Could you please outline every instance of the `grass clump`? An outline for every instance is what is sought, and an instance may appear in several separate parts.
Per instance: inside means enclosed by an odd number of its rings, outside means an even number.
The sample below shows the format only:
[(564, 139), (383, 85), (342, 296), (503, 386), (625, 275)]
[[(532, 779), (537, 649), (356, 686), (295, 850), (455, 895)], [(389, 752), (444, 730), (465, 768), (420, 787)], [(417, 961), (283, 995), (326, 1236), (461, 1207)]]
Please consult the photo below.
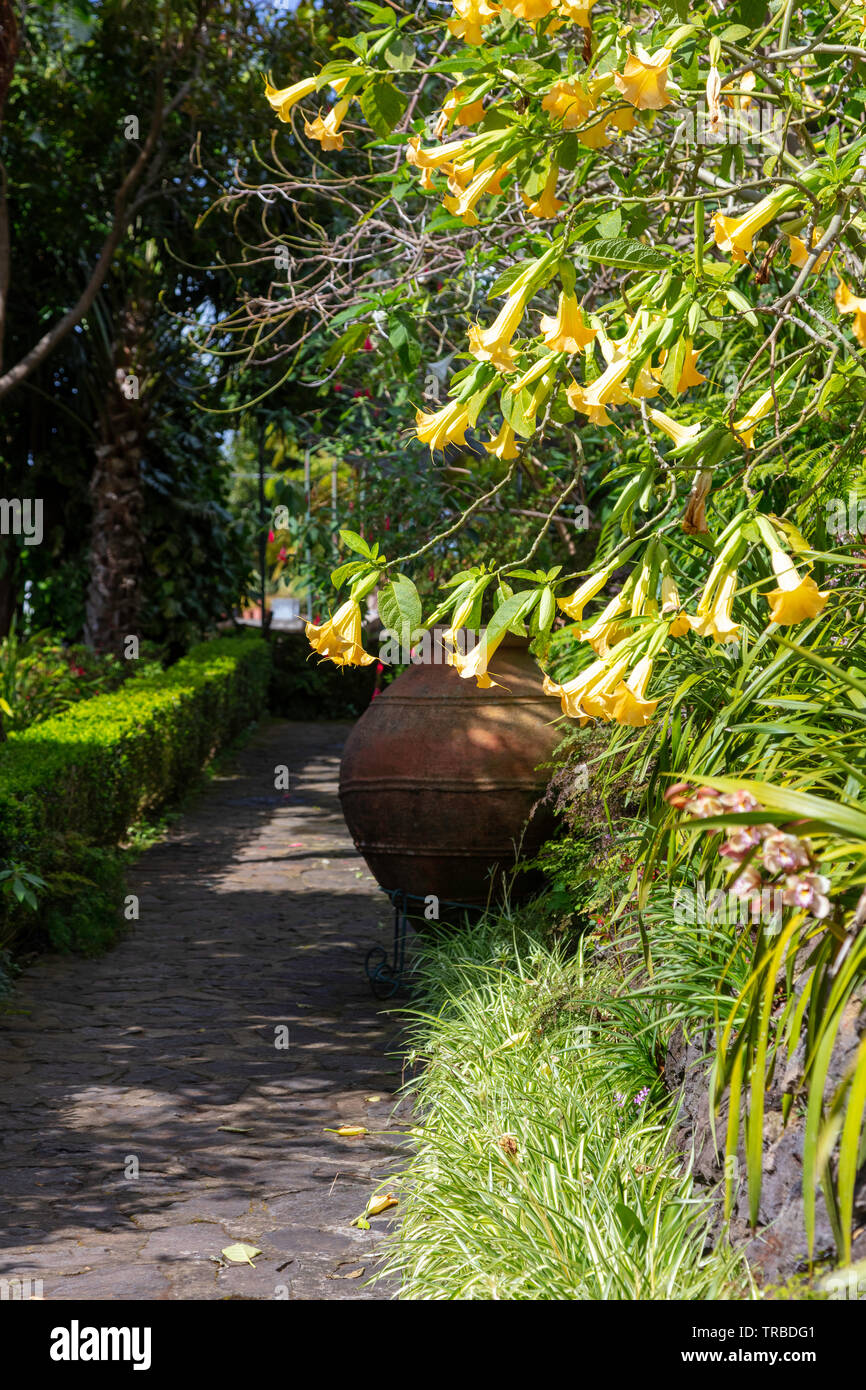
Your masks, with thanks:
[(677, 1102), (667, 1095), (645, 1038), (629, 1038), (611, 1010), (619, 976), (609, 965), (545, 940), (545, 933), (506, 915), (448, 937), (424, 938), (416, 968), (417, 1002), (410, 1015), (419, 1132), (416, 1151), (401, 1179), (402, 1217), (385, 1269), (401, 1278), (402, 1298), (430, 1300), (479, 1299), (534, 1300), (703, 1300), (756, 1297), (746, 1264), (715, 1226), (711, 1195), (695, 1188), (688, 1161), (671, 1144)]

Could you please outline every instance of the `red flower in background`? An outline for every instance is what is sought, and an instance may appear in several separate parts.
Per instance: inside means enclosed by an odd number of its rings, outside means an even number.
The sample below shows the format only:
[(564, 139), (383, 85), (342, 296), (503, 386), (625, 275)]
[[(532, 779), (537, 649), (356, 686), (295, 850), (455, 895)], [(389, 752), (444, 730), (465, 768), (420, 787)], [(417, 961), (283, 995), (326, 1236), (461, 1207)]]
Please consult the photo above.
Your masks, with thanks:
[(275, 541), (275, 532), (271, 529), (268, 534), (268, 539), (269, 543)]

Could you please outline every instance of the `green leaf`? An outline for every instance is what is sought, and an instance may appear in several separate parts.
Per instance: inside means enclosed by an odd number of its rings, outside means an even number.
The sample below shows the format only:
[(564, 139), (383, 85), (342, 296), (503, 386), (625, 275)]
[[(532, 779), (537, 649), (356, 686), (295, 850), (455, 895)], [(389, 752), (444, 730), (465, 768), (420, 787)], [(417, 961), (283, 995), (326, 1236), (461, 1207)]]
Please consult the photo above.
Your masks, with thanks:
[(677, 395), (677, 388), (684, 364), (686, 351), (686, 344), (684, 339), (680, 338), (672, 349), (668, 350), (661, 376), (662, 385), (673, 395)]
[(406, 109), (407, 99), (389, 81), (375, 81), (365, 90), (360, 99), (361, 110), (367, 122), (376, 134), (383, 138), (387, 138), (399, 121)]
[(530, 387), (525, 387), (516, 393), (507, 389), (502, 391), (500, 398), (500, 405), (504, 418), (521, 438), (529, 438), (534, 433), (536, 412), (533, 408), (533, 392)]
[(414, 44), (405, 34), (398, 34), (384, 51), (384, 58), (389, 67), (398, 71), (408, 71), (413, 67), (416, 55)]
[(359, 535), (353, 531), (344, 529), (340, 529), (339, 534), (342, 544), (351, 550), (368, 558), (372, 558), (370, 548), (366, 541)]
[(363, 322), (353, 324), (338, 338), (331, 344), (323, 355), (322, 360), (324, 366), (329, 367), (337, 364), (342, 358), (351, 356), (360, 349), (370, 330), (369, 325)]
[(397, 636), (402, 644), (411, 642), (414, 635), (422, 625), (422, 604), (414, 582), (407, 576), (398, 573), (381, 591), (379, 597), (379, 613), (385, 627)]
[(538, 625), (540, 631), (545, 632), (551, 628), (556, 612), (555, 598), (551, 588), (545, 587), (542, 592), (539, 604)]
[(507, 293), (515, 281), (532, 262), (527, 259), (518, 262), (504, 270), (493, 282), (487, 294), (487, 299), (492, 300)]
[(406, 310), (396, 310), (389, 323), (389, 343), (406, 375), (413, 375), (419, 364), (422, 350), (417, 335), (412, 317)]
[(733, 307), (743, 314), (745, 321), (752, 327), (757, 328), (759, 324), (758, 318), (752, 310), (751, 304), (742, 292), (734, 286), (725, 290), (726, 298)]
[(573, 250), (586, 258), (612, 267), (637, 270), (661, 270), (670, 269), (672, 257), (631, 238), (618, 237), (610, 239), (603, 239), (575, 246)]
[(521, 633), (522, 621), (538, 599), (541, 590), (520, 592), (505, 600), (492, 616), (486, 628), (486, 640), (490, 643), (509, 630)]
[(331, 574), (331, 581), (335, 588), (339, 589), (345, 580), (365, 568), (364, 561), (350, 561), (336, 568)]
[(622, 225), (622, 214), (618, 208), (598, 218), (597, 229), (601, 237), (605, 239), (619, 239), (619, 235)]

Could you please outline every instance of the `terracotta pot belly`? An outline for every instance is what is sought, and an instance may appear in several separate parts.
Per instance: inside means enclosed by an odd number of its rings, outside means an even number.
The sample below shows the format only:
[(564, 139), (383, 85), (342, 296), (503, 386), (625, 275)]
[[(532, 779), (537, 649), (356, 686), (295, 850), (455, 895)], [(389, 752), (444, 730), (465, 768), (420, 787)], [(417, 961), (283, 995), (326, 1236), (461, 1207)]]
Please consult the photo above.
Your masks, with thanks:
[[(534, 769), (548, 758), (560, 737), (557, 703), (542, 695), (540, 674), (520, 638), (499, 648), (490, 667), (505, 688), (480, 689), (444, 664), (429, 663), (410, 667), (366, 710), (347, 742), (341, 766), (340, 795), (346, 821), (356, 845), (383, 889), (404, 891), (416, 897), (481, 905), (489, 898), (491, 875), (513, 864), (526, 819), (545, 786), (547, 775)], [(545, 810), (537, 811), (523, 835), (523, 856), (532, 855), (550, 831), (553, 816)]]

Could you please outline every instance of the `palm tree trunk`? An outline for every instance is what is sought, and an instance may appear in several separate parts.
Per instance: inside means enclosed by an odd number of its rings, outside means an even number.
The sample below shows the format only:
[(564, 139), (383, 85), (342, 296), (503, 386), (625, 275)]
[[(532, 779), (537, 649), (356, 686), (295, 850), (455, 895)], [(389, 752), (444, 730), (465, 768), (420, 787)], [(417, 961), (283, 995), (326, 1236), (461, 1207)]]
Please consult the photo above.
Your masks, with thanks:
[(90, 485), (93, 508), (89, 567), (90, 575), (86, 607), (85, 642), (96, 650), (124, 655), (124, 638), (137, 634), (143, 554), (141, 531), (143, 504), (141, 465), (146, 413), (142, 401), (124, 391), (130, 373), (136, 372), (137, 351), (147, 324), (146, 306), (138, 304), (125, 310), (115, 352), (115, 370), (99, 418), (100, 444), (95, 448), (96, 462)]

